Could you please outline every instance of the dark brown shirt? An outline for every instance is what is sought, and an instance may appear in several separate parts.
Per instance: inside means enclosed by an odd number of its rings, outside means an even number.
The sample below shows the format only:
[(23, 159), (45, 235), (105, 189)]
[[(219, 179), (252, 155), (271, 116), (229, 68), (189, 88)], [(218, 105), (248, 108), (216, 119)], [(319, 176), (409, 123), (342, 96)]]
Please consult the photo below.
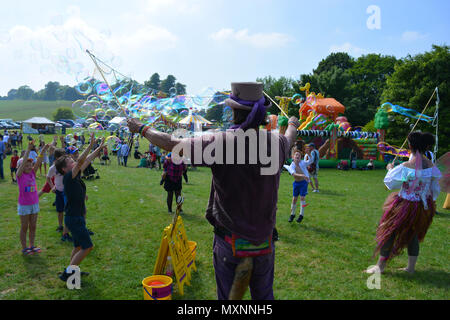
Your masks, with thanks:
[[(289, 151), (288, 141), (284, 135), (268, 132), (266, 138), (256, 135), (256, 142), (245, 139), (245, 148), (237, 149), (237, 138), (228, 132), (215, 134), (183, 140), (190, 144), (190, 155), (186, 155), (194, 165), (211, 167), (212, 173), (212, 178), (210, 195), (206, 215), (207, 220), (214, 226), (224, 227), (233, 233), (255, 244), (259, 244), (271, 237), (276, 221), (276, 214), (280, 173)], [(217, 142), (221, 135), (223, 142), (223, 163), (206, 163), (204, 158), (200, 159), (194, 152), (196, 142), (198, 150), (200, 145), (202, 151), (213, 142)], [(276, 167), (274, 174), (266, 175), (261, 173), (261, 168), (268, 168), (270, 164), (263, 165), (264, 159), (258, 156), (255, 164), (249, 161), (249, 152), (253, 150), (253, 155), (255, 150), (259, 153), (260, 146), (266, 146), (266, 150), (263, 155), (271, 155), (271, 138), (278, 142), (273, 165)], [(242, 155), (243, 150), (245, 154), (245, 164), (237, 164), (237, 158)], [(227, 142), (233, 141), (235, 153), (231, 153), (227, 146)], [(228, 158), (234, 160), (233, 164), (226, 164), (232, 162), (225, 160)], [(213, 155), (219, 154), (216, 149)]]

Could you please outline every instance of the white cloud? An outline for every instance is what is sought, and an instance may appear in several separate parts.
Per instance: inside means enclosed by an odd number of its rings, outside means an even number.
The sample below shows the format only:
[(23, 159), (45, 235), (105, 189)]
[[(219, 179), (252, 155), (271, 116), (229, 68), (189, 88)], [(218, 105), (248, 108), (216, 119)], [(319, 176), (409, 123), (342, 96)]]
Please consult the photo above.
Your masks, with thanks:
[(345, 52), (353, 56), (357, 57), (367, 53), (367, 50), (359, 47), (355, 46), (348, 42), (345, 43), (341, 45), (333, 45), (331, 46), (329, 51), (332, 52)]
[(412, 42), (426, 38), (426, 35), (420, 33), (415, 31), (404, 31), (401, 36), (401, 40), (405, 42)]
[[(10, 74), (14, 77), (3, 77), (0, 81), (1, 95), (11, 88), (20, 86), (27, 82), (34, 90), (41, 89), (46, 82), (52, 79), (58, 79), (61, 83), (73, 84), (87, 76), (92, 74), (94, 66), (85, 51), (87, 49), (107, 63), (120, 70), (124, 61), (135, 61), (139, 52), (141, 57), (148, 58), (152, 53), (173, 49), (177, 44), (178, 38), (165, 28), (148, 24), (143, 24), (131, 30), (123, 28), (117, 33), (97, 28), (80, 17), (79, 7), (72, 6), (67, 9), (67, 14), (57, 16), (44, 26), (33, 28), (22, 25), (17, 25), (5, 30), (0, 30), (0, 61), (4, 61), (2, 74)], [(120, 21), (124, 25), (131, 25), (133, 21)]]
[(175, 48), (178, 40), (178, 37), (166, 29), (161, 27), (150, 25), (146, 25), (137, 30), (131, 34), (125, 34), (114, 36), (110, 40), (113, 48), (120, 50), (122, 47), (125, 51), (138, 49), (142, 47), (146, 47), (151, 46), (153, 51), (158, 51), (171, 49)]
[(283, 47), (293, 40), (289, 35), (281, 33), (274, 32), (266, 33), (258, 33), (250, 34), (248, 29), (244, 29), (236, 31), (230, 28), (223, 28), (218, 31), (214, 33), (210, 34), (210, 39), (219, 42), (231, 42), (235, 41), (241, 44), (246, 44), (255, 47), (260, 48)]
[(152, 14), (170, 13), (175, 14), (186, 14), (188, 15), (200, 12), (203, 4), (204, 0), (144, 0), (144, 7), (146, 12)]

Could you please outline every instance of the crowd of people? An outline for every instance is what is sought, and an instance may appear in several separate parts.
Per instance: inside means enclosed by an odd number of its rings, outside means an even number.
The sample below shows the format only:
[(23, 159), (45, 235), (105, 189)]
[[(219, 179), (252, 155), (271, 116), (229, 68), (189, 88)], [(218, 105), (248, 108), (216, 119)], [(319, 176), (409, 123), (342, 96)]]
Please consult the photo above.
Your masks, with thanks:
[[(309, 184), (315, 193), (319, 193), (319, 153), (314, 144), (302, 145), (296, 144), (299, 122), (296, 117), (290, 117), (285, 135), (270, 131), (264, 136), (257, 135), (257, 143), (272, 147), (271, 155), (277, 169), (274, 174), (261, 174), (266, 165), (259, 157), (257, 163), (250, 163), (246, 157), (246, 163), (210, 163), (193, 151), (198, 145), (204, 152), (220, 139), (226, 145), (239, 143), (233, 130), (257, 130), (266, 123), (266, 111), (272, 103), (264, 97), (261, 83), (231, 83), (232, 93), (225, 103), (232, 108), (234, 125), (228, 131), (200, 137), (177, 139), (166, 133), (155, 130), (135, 119), (128, 119), (127, 124), (130, 132), (137, 135), (136, 140), (120, 137), (111, 152), (117, 156), (119, 166), (127, 167), (128, 157), (134, 144), (134, 158), (140, 160), (138, 167), (162, 170), (160, 183), (167, 193), (167, 211), (172, 214), (173, 197), (181, 196), (183, 177), (188, 184), (187, 169), (188, 163), (210, 168), (211, 172), (211, 187), (205, 217), (211, 225), (214, 232), (212, 253), (218, 299), (241, 299), (249, 286), (252, 299), (274, 299), (273, 289), (276, 242), (279, 235), (275, 227), (280, 176), (284, 166), (293, 178), (293, 193), (289, 222), (295, 219), (299, 196), (301, 205), (297, 222), (302, 223), (307, 205), (306, 199)], [(17, 149), (12, 151), (11, 164), (11, 178), (19, 185), (18, 214), (20, 218), (20, 241), (24, 255), (36, 254), (42, 251), (35, 243), (37, 215), (39, 211), (39, 197), (44, 193), (54, 192), (56, 210), (58, 214), (58, 231), (62, 231), (62, 240), (72, 241), (74, 247), (68, 260), (69, 264), (60, 274), (60, 280), (67, 281), (73, 271), (71, 265), (79, 266), (93, 249), (92, 232), (86, 227), (86, 186), (81, 176), (97, 157), (106, 164), (110, 161), (105, 139), (96, 139), (92, 133), (89, 142), (83, 152), (60, 137), (61, 148), (57, 148), (57, 136), (50, 145), (41, 141), (37, 147), (32, 139), (19, 158)], [(368, 273), (383, 272), (387, 261), (408, 248), (409, 261), (405, 271), (414, 272), (419, 250), (419, 242), (423, 241), (435, 213), (435, 203), (439, 190), (440, 172), (433, 162), (426, 158), (425, 154), (435, 142), (432, 135), (413, 131), (408, 138), (412, 157), (406, 162), (396, 167), (390, 163), (384, 182), (389, 189), (401, 189), (387, 198), (384, 207), (384, 212), (377, 230), (377, 245), (374, 253), (380, 255), (377, 266), (366, 269)], [(36, 183), (36, 174), (43, 164), (47, 183), (39, 192)], [(139, 150), (141, 137), (149, 141), (149, 149), (142, 154)], [(189, 153), (189, 162), (178, 148), (181, 144)], [(247, 139), (242, 153), (249, 154), (251, 147)], [(5, 153), (4, 142), (0, 147), (0, 159)], [(83, 144), (81, 135), (76, 140)], [(289, 157), (293, 161), (286, 166)], [(349, 165), (353, 166), (353, 155)]]

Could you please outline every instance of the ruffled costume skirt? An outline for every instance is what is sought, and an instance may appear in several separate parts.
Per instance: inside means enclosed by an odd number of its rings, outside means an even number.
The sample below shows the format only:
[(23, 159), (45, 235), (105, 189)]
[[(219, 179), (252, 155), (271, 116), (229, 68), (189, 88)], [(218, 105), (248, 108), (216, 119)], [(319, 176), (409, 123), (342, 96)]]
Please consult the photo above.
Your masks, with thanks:
[(435, 214), (436, 210), (435, 203), (430, 196), (427, 200), (428, 209), (425, 209), (422, 201), (410, 201), (398, 196), (398, 192), (393, 192), (387, 198), (383, 206), (384, 213), (377, 229), (376, 236), (377, 246), (374, 253), (374, 256), (378, 254), (383, 246), (393, 237), (392, 245), (390, 249), (390, 253), (387, 259), (400, 255), (405, 247), (411, 242), (415, 235), (418, 237), (419, 243), (423, 241)]

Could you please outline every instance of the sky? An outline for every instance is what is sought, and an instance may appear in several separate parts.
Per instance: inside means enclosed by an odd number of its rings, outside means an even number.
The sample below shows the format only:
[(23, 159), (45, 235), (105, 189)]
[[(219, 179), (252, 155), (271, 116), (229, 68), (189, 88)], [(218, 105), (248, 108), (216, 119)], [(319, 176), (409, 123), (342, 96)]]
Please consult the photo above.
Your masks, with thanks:
[(209, 90), (228, 90), (232, 81), (254, 81), (259, 77), (270, 76), (298, 79), (300, 74), (309, 73), (331, 52), (348, 52), (353, 58), (370, 53), (393, 55), (399, 58), (431, 50), (433, 44), (450, 45), (450, 0), (409, 1), (399, 0), (316, 0), (312, 1), (294, 0), (109, 0), (43, 0), (39, 1), (19, 0), (12, 1), (0, 0), (0, 95), (5, 96), (10, 89), (28, 84), (35, 91), (42, 89), (48, 81), (58, 81), (62, 84), (75, 85), (87, 76), (92, 75), (95, 68), (85, 51), (87, 49), (122, 73), (142, 83), (157, 71), (163, 79), (170, 73), (180, 82), (187, 85), (188, 94), (196, 95)]

